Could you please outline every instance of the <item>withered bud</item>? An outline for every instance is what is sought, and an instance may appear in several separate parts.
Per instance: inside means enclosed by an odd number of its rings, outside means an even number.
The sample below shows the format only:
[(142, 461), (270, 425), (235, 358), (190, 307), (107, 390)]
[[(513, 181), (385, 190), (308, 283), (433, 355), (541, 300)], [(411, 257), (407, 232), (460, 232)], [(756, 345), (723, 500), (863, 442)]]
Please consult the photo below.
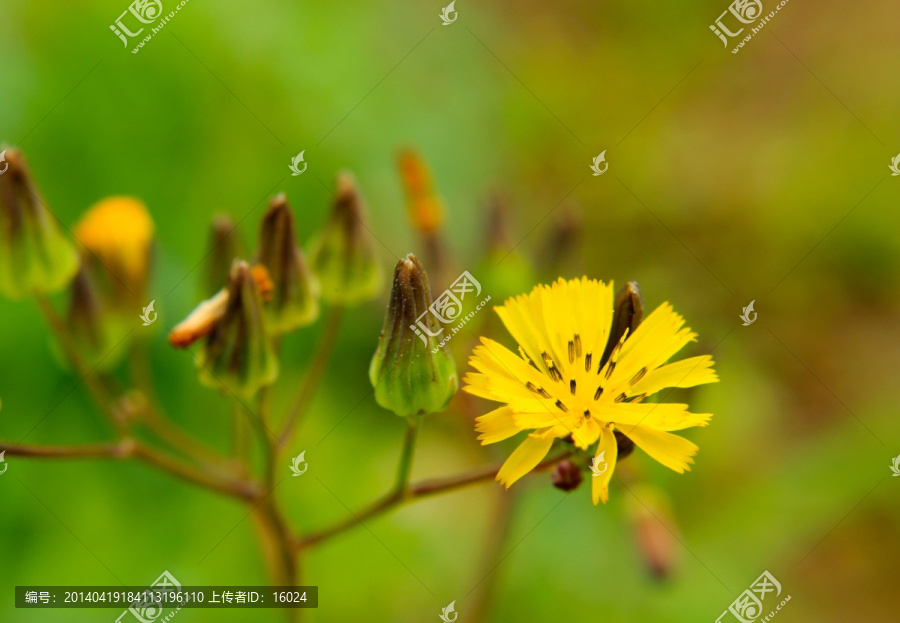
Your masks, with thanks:
[(222, 317), (215, 325), (198, 357), (200, 379), (203, 384), (249, 398), (254, 396), (261, 387), (272, 384), (278, 376), (278, 362), (266, 331), (262, 298), (257, 283), (247, 263), (236, 259), (233, 264), (227, 289), (227, 300)]
[(569, 459), (565, 459), (556, 465), (551, 475), (553, 486), (564, 491), (571, 491), (577, 488), (583, 481), (581, 470), (576, 463)]

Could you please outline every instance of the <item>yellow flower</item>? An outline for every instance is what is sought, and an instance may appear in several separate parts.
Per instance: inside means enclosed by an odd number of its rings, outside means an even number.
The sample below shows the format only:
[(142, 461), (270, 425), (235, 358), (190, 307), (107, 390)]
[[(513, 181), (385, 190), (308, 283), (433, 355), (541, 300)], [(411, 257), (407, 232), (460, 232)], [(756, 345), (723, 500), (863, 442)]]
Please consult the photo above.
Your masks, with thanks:
[[(88, 210), (76, 227), (75, 236), (86, 248), (99, 258), (105, 268), (112, 273), (112, 289), (126, 289), (124, 298), (129, 299), (129, 303), (142, 302), (147, 280), (154, 232), (154, 224), (144, 204), (139, 200), (127, 197), (110, 197), (99, 202)], [(123, 298), (120, 292), (116, 298)]]
[(482, 338), (469, 363), (479, 372), (467, 374), (465, 391), (506, 405), (477, 418), (476, 429), (483, 444), (495, 443), (525, 431), (532, 431), (498, 471), (497, 480), (508, 487), (543, 461), (555, 439), (568, 440), (583, 452), (592, 446), (597, 475), (592, 477), (592, 502), (607, 501), (609, 484), (617, 461), (617, 437), (623, 436), (623, 448), (631, 441), (660, 463), (680, 473), (688, 470), (698, 446), (672, 432), (695, 426), (705, 426), (712, 415), (689, 413), (685, 404), (643, 402), (645, 398), (667, 387), (688, 387), (717, 381), (711, 355), (699, 356), (668, 364), (669, 359), (696, 336), (667, 302), (662, 304), (633, 331), (625, 329), (604, 361), (604, 356), (614, 323), (613, 285), (585, 278), (536, 286), (530, 294), (519, 296), (494, 309), (519, 345), (519, 356), (491, 339)]

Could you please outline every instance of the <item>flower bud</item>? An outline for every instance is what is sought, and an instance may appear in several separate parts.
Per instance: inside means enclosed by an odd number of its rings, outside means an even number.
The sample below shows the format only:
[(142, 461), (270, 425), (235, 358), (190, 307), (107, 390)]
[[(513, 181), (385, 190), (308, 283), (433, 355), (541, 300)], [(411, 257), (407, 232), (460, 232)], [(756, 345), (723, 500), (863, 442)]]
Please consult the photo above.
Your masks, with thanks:
[(408, 216), (415, 229), (426, 236), (440, 229), (444, 219), (444, 210), (441, 200), (436, 196), (430, 171), (418, 153), (411, 150), (404, 150), (399, 157), (399, 166), (407, 201)]
[(110, 304), (112, 310), (130, 317), (146, 303), (145, 294), (148, 281), (154, 231), (154, 224), (144, 204), (139, 200), (128, 197), (110, 197), (99, 202), (88, 210), (76, 227), (75, 236), (90, 253), (84, 254), (85, 262), (99, 286), (101, 293)]
[(76, 249), (60, 231), (54, 218), (45, 207), (33, 183), (24, 158), (18, 150), (5, 150), (6, 168), (0, 176), (0, 292), (12, 298), (18, 298), (30, 294), (44, 294), (60, 290), (71, 280), (77, 271), (79, 263)]
[(240, 236), (235, 224), (230, 216), (223, 214), (218, 214), (213, 218), (209, 241), (209, 258), (207, 265), (206, 281), (203, 296), (208, 296), (217, 292), (227, 283), (232, 261), (243, 254)]
[(240, 396), (250, 398), (254, 396), (261, 387), (272, 384), (278, 376), (278, 363), (266, 332), (262, 298), (254, 275), (245, 261), (235, 260), (229, 278), (224, 312), (210, 332), (205, 345), (198, 356), (201, 383), (232, 392)]
[(569, 458), (558, 463), (555, 467), (551, 475), (553, 486), (560, 490), (568, 492), (577, 488), (583, 482), (583, 477), (580, 468)]
[(677, 527), (667, 495), (659, 488), (645, 484), (636, 484), (631, 486), (633, 494), (627, 502), (627, 513), (634, 536), (638, 552), (644, 565), (654, 578), (661, 580), (666, 579), (676, 567), (678, 548)]
[(322, 298), (334, 304), (351, 305), (376, 297), (381, 287), (382, 280), (371, 235), (364, 223), (366, 212), (363, 200), (351, 175), (345, 173), (338, 176), (335, 203), (322, 233), (312, 246), (311, 264), (320, 281)]
[(443, 411), (458, 388), (458, 378), (454, 361), (447, 347), (439, 344), (439, 334), (443, 331), (434, 315), (426, 312), (433, 301), (427, 275), (414, 254), (409, 254), (396, 265), (390, 299), (378, 346), (370, 366), (369, 374), (378, 404), (400, 416), (409, 416)]
[(132, 324), (109, 316), (90, 274), (83, 264), (70, 285), (70, 300), (66, 323), (70, 335), (75, 346), (91, 368), (99, 366), (101, 370), (108, 370), (118, 365), (128, 348), (113, 348), (118, 344), (133, 330)]
[(601, 368), (608, 360), (613, 350), (627, 330), (629, 335), (632, 335), (639, 325), (643, 316), (643, 299), (637, 282), (630, 281), (617, 293), (614, 305), (614, 312), (611, 331), (606, 348), (600, 363)]
[(267, 268), (274, 286), (273, 298), (266, 306), (267, 329), (274, 334), (282, 334), (314, 322), (320, 312), (317, 299), (318, 283), (307, 266), (306, 260), (297, 244), (294, 217), (284, 195), (280, 194), (271, 201), (269, 209), (263, 219), (260, 233), (259, 262)]

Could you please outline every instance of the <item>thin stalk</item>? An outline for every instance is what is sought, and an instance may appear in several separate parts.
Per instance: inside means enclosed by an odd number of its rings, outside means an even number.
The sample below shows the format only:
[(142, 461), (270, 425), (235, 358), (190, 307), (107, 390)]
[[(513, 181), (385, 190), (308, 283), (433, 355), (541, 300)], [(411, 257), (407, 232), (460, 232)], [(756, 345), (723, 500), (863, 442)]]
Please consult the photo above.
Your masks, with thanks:
[[(380, 515), (410, 501), (453, 491), (469, 485), (496, 479), (502, 464), (479, 469), (460, 475), (423, 481), (410, 485), (404, 493), (395, 490), (380, 498), (363, 510), (354, 514), (354, 516), (322, 530), (308, 535), (294, 545), (301, 548), (312, 547), (345, 531), (362, 524), (369, 519)], [(571, 452), (566, 452), (553, 458), (544, 461), (534, 468), (533, 472), (544, 471), (554, 466), (560, 461), (570, 456)]]
[(77, 446), (37, 446), (0, 443), (0, 452), (5, 452), (12, 456), (18, 456), (32, 458), (110, 458), (121, 460), (134, 458), (142, 460), (158, 468), (182, 479), (231, 496), (246, 500), (254, 500), (260, 496), (259, 488), (254, 482), (235, 478), (230, 475), (207, 468), (197, 468), (130, 437), (126, 437), (117, 442)]
[(331, 308), (323, 335), (318, 345), (312, 362), (301, 384), (296, 397), (284, 422), (283, 428), (279, 437), (279, 444), (282, 448), (287, 445), (299, 420), (306, 412), (310, 402), (318, 387), (337, 338), (339, 331), (343, 314), (343, 307), (338, 305)]
[(88, 389), (94, 400), (103, 412), (107, 415), (118, 432), (123, 435), (128, 427), (113, 414), (110, 407), (112, 401), (106, 389), (81, 356), (76, 347), (63, 320), (59, 317), (49, 300), (45, 295), (40, 294), (36, 296), (40, 309), (59, 342), (67, 359), (75, 372)]
[(395, 484), (394, 491), (400, 493), (404, 493), (408, 488), (412, 467), (421, 416), (410, 416), (408, 419), (408, 426), (406, 432), (399, 462)]

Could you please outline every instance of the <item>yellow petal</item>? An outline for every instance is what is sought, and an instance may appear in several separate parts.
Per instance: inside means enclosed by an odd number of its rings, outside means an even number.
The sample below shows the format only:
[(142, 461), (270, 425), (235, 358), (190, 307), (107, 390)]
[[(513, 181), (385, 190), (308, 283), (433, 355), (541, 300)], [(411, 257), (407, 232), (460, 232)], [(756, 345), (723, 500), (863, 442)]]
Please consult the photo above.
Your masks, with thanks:
[(522, 429), (515, 424), (512, 415), (512, 409), (506, 406), (504, 406), (476, 418), (476, 431), (481, 433), (477, 438), (482, 441), (482, 445), (494, 443), (508, 438), (522, 431)]
[(633, 395), (642, 394), (650, 395), (664, 388), (671, 387), (685, 388), (707, 383), (718, 382), (718, 377), (712, 367), (714, 363), (712, 357), (707, 355), (686, 359), (659, 367), (646, 373), (641, 379), (631, 386), (629, 394)]
[(613, 431), (608, 427), (601, 427), (600, 435), (594, 463), (599, 471), (603, 471), (604, 461), (607, 468), (601, 475), (592, 475), (592, 484), (591, 488), (593, 504), (597, 505), (599, 500), (605, 504), (608, 499), (608, 486), (613, 474), (617, 460), (617, 444)]
[(633, 428), (639, 426), (665, 431), (678, 430), (694, 426), (705, 426), (713, 414), (695, 414), (687, 411), (688, 405), (672, 403), (626, 403), (622, 402), (598, 406), (592, 412), (601, 420), (614, 423), (621, 432), (628, 435)]
[(679, 473), (690, 470), (689, 465), (694, 463), (691, 457), (695, 455), (698, 450), (697, 446), (688, 440), (676, 435), (644, 426), (638, 426), (625, 433), (632, 441), (651, 457), (665, 466)]
[(540, 463), (549, 451), (555, 438), (541, 438), (534, 436), (529, 436), (509, 457), (498, 472), (496, 479), (507, 488), (530, 471)]

